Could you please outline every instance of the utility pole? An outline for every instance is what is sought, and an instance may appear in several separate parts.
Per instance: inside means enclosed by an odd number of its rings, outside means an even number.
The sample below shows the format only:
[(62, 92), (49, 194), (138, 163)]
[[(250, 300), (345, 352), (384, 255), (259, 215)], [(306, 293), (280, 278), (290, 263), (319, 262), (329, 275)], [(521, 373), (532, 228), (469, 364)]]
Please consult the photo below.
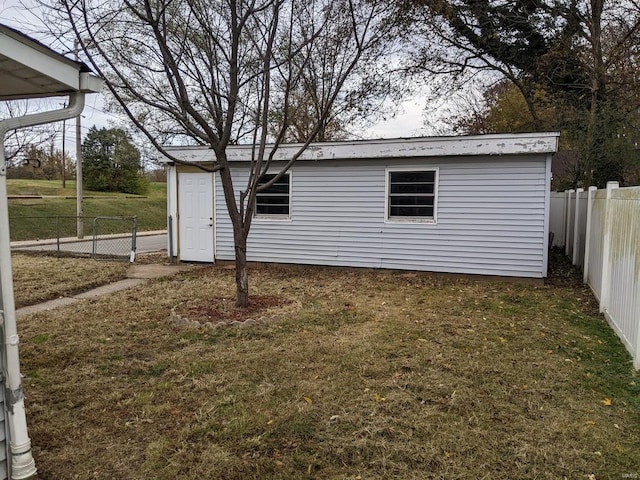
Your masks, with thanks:
[[(67, 121), (63, 120), (62, 139), (62, 158), (61, 165), (62, 187), (63, 189), (66, 188), (66, 154), (65, 150), (66, 122)], [(66, 101), (63, 105), (63, 108), (66, 108)]]
[[(84, 235), (83, 230), (83, 181), (82, 166), (83, 160), (81, 146), (82, 148), (81, 135), (81, 113), (76, 118), (76, 199), (77, 233), (77, 239), (83, 239)], [(79, 42), (76, 38), (74, 41), (74, 48), (75, 60), (79, 62)]]

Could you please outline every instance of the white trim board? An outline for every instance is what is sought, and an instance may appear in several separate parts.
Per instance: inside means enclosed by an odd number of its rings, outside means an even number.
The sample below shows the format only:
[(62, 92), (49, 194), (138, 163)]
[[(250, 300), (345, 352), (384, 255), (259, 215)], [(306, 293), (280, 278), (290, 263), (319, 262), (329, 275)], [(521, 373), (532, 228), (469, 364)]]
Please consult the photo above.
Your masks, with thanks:
[[(429, 157), (488, 156), (553, 153), (557, 150), (559, 133), (555, 132), (546, 133), (500, 134), (446, 137), (426, 137), (383, 140), (370, 140), (312, 143), (302, 154), (298, 160), (307, 161), (360, 159)], [(187, 162), (204, 163), (215, 161), (215, 154), (211, 148), (198, 146), (199, 147), (165, 147), (173, 156)], [(253, 149), (252, 145), (233, 145), (226, 148), (227, 160), (242, 162), (251, 161)], [(279, 146), (274, 156), (275, 161), (287, 161), (301, 148), (301, 144), (284, 144)], [(172, 163), (168, 158), (160, 158), (166, 163)]]

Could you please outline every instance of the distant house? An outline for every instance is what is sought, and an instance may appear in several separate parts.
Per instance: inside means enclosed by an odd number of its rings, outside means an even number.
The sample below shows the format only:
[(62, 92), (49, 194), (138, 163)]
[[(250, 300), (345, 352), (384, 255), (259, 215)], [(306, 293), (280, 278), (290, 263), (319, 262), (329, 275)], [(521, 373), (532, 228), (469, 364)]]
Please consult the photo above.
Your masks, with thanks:
[[(256, 212), (248, 242), (248, 261), (418, 270), (443, 272), (543, 278), (547, 275), (551, 158), (557, 147), (558, 133), (536, 133), (335, 142), (312, 144), (282, 179), (257, 197)], [(171, 218), (170, 248), (181, 261), (211, 262), (234, 259), (232, 226), (227, 212), (219, 175), (168, 162), (168, 211)], [(230, 146), (228, 156), (234, 167), (234, 186), (246, 184), (252, 146)], [(171, 148), (171, 154), (185, 161), (206, 164), (214, 160), (212, 150), (200, 147)], [(273, 172), (295, 151), (295, 146), (285, 145), (278, 150)]]

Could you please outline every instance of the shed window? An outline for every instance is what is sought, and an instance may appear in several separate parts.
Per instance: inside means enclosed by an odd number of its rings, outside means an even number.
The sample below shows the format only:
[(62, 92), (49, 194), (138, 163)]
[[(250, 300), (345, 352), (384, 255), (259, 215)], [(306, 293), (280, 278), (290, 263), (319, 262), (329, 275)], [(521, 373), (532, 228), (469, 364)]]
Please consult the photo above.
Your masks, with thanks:
[[(256, 194), (256, 208), (255, 210), (256, 216), (282, 218), (289, 218), (290, 210), (290, 175), (288, 172), (266, 189)], [(263, 185), (273, 179), (277, 175), (271, 174), (261, 176), (259, 185)]]
[(398, 219), (435, 221), (436, 194), (437, 182), (437, 170), (425, 170), (421, 171), (388, 171), (388, 216), (390, 220)]

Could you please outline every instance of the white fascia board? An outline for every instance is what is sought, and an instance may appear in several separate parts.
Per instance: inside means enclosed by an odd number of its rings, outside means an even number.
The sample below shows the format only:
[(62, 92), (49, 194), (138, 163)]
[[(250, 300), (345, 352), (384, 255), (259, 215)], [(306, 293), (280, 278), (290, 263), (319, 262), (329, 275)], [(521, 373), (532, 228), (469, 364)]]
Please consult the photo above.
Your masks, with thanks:
[[(367, 159), (383, 158), (387, 159), (392, 158), (470, 156), (490, 156), (552, 153), (557, 152), (559, 132), (546, 132), (544, 133), (507, 134), (495, 134), (471, 136), (443, 137), (430, 137), (314, 143), (307, 148), (300, 157), (300, 160)], [(216, 159), (213, 150), (207, 147), (166, 147), (167, 151), (176, 158), (184, 161), (196, 163), (212, 162)], [(229, 161), (251, 161), (252, 145), (235, 145), (227, 148), (227, 157)], [(300, 148), (301, 144), (286, 144), (279, 147), (273, 159), (284, 161), (289, 160)]]
[(68, 86), (69, 90), (76, 91), (80, 90), (80, 65), (72, 61), (58, 55), (52, 55), (47, 52), (27, 44), (0, 31), (0, 53), (12, 61), (19, 64), (37, 74), (43, 75), (55, 81)]
[(106, 82), (101, 78), (87, 72), (82, 72), (80, 75), (80, 91), (87, 93), (99, 93), (103, 88)]

